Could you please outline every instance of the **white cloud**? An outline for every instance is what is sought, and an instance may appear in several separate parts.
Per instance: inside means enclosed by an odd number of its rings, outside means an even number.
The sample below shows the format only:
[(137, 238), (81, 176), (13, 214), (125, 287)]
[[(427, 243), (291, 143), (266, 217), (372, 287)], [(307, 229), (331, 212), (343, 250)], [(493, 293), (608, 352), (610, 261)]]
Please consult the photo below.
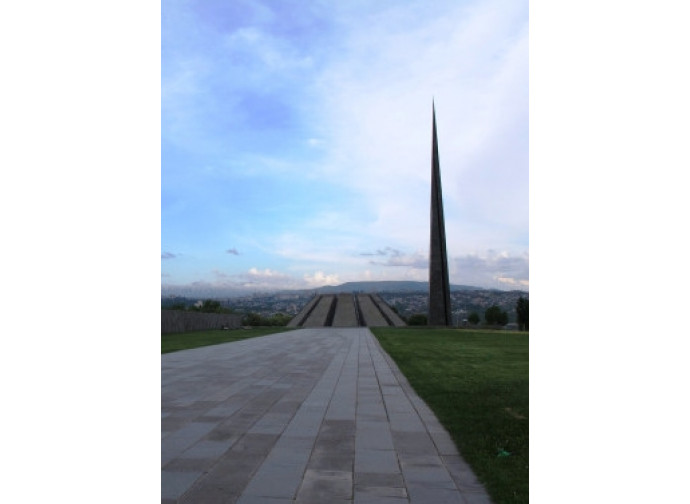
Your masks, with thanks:
[(163, 286), (163, 293), (185, 293), (200, 296), (218, 296), (235, 294), (250, 291), (274, 291), (286, 289), (307, 289), (320, 287), (326, 285), (338, 285), (343, 283), (337, 274), (318, 271), (297, 276), (273, 269), (253, 267), (246, 271), (238, 274), (229, 273), (219, 270), (212, 270), (213, 280), (209, 281), (196, 281), (184, 286), (168, 284)]
[(362, 253), (359, 255), (366, 257), (371, 257), (370, 264), (375, 265), (395, 267), (405, 267), (419, 269), (428, 269), (428, 255), (419, 251), (409, 254), (403, 252), (397, 249), (390, 247), (385, 247), (384, 249), (380, 249), (373, 253)]
[(337, 274), (324, 274), (322, 271), (318, 271), (312, 275), (306, 274), (303, 276), (304, 280), (309, 287), (318, 287), (326, 285), (338, 285), (343, 282), (341, 282)]
[(512, 277), (497, 277), (496, 280), (500, 283), (511, 287), (517, 289), (525, 288), (529, 288), (529, 280), (510, 278)]
[(517, 255), (504, 251), (489, 250), (481, 254), (469, 254), (449, 259), (449, 264), (451, 283), (467, 285), (483, 286), (503, 289), (507, 287), (516, 288), (529, 288), (529, 256), (527, 252)]
[(247, 273), (245, 277), (254, 280), (278, 279), (280, 280), (289, 278), (289, 276), (287, 275), (267, 268), (262, 270), (252, 267)]

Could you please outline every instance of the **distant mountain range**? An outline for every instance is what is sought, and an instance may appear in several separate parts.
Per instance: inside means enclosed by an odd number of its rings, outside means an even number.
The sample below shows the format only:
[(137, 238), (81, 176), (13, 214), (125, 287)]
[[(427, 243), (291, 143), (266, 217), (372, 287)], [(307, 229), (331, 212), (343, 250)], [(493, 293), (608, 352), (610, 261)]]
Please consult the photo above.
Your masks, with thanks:
[[(429, 288), (429, 282), (407, 281), (371, 281), (367, 282), (349, 282), (336, 286), (325, 286), (315, 290), (320, 294), (359, 292), (427, 292)], [(472, 291), (489, 290), (478, 287), (462, 285), (450, 285), (450, 291)]]
[[(324, 286), (317, 288), (296, 290), (292, 289), (282, 289), (264, 290), (236, 289), (203, 285), (179, 286), (163, 286), (162, 291), (162, 297), (167, 298), (181, 297), (201, 299), (218, 298), (230, 298), (261, 294), (268, 295), (282, 293), (305, 294), (315, 293), (324, 294), (361, 292), (372, 293), (395, 292), (407, 293), (422, 292), (428, 293), (429, 286), (428, 282), (406, 281), (365, 281), (363, 282), (349, 282), (334, 286)], [(451, 292), (491, 291), (504, 292), (500, 290), (463, 285), (450, 285)]]

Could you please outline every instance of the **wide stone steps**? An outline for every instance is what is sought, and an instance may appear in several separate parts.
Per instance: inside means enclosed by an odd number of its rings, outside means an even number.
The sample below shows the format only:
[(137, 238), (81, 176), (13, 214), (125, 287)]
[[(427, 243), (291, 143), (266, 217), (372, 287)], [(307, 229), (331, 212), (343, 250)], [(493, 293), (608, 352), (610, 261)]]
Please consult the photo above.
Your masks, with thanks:
[(386, 302), (382, 300), (378, 294), (373, 294), (372, 298), (386, 318), (389, 324), (397, 327), (401, 327), (407, 325), (400, 317)]
[(332, 326), (337, 327), (355, 327), (359, 325), (358, 322), (355, 309), (354, 297), (349, 294), (339, 294), (337, 300), (337, 305)]
[(346, 294), (342, 293), (335, 295), (317, 295), (289, 322), (288, 327), (356, 327), (361, 326), (374, 327), (393, 326), (400, 327), (405, 325), (404, 321), (394, 312), (390, 306), (377, 295), (363, 294)]
[(326, 326), (329, 313), (336, 297), (332, 295), (323, 295), (319, 300), (311, 314), (306, 319), (302, 324), (302, 327), (322, 327)]

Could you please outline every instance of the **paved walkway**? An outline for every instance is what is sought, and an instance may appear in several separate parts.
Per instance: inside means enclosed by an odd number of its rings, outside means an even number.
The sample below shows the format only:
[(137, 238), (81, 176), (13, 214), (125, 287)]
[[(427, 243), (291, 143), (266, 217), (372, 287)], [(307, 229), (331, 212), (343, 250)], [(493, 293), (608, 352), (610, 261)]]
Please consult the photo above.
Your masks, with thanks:
[(435, 504), (444, 503), (487, 504), (491, 501), (435, 417), (415, 393), (367, 328), (323, 328), (299, 330), (215, 346), (162, 355), (162, 502), (265, 504), (294, 503), (414, 503)]

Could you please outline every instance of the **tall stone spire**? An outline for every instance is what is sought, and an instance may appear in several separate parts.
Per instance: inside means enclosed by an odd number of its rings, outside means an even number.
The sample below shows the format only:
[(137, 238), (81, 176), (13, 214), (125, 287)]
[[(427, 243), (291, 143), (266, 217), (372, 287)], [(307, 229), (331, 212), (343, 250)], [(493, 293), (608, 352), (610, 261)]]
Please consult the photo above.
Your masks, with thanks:
[(435, 106), (432, 101), (432, 160), (431, 193), (430, 247), (429, 278), (429, 302), (428, 325), (439, 326), (447, 326), (452, 325), (450, 294), (446, 246), (445, 230), (439, 160), (435, 113)]

